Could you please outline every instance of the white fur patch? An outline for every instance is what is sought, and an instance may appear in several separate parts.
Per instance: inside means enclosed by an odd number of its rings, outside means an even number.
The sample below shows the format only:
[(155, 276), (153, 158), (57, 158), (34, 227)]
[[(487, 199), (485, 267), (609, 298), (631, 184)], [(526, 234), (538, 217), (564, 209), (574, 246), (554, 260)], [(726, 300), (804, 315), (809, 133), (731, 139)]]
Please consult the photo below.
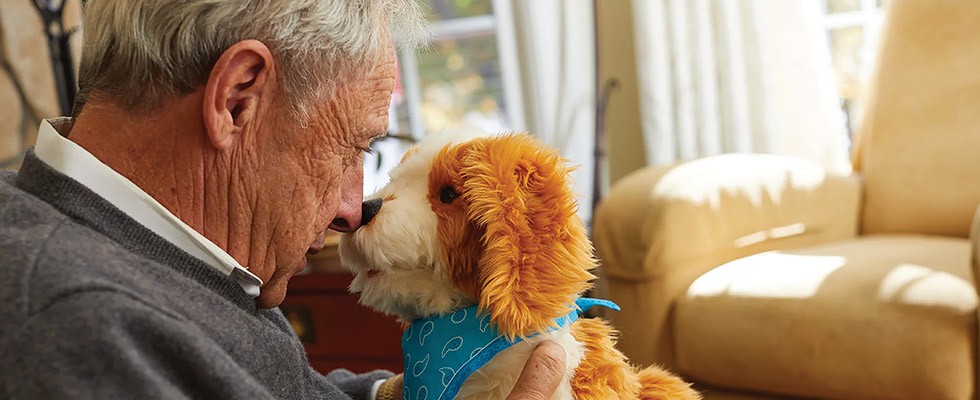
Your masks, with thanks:
[[(418, 146), (417, 150), (392, 171), (390, 182), (368, 198), (385, 198), (378, 213), (368, 225), (342, 237), (340, 247), (340, 255), (345, 266), (356, 275), (349, 290), (361, 294), (360, 303), (406, 322), (424, 316), (442, 314), (460, 307), (473, 304), (462, 292), (451, 285), (446, 265), (442, 257), (442, 246), (437, 237), (437, 218), (428, 201), (428, 174), (434, 158), (446, 145), (461, 143), (490, 134), (477, 130), (457, 130), (434, 133), (425, 138)], [(373, 276), (368, 276), (371, 270), (378, 272)]]

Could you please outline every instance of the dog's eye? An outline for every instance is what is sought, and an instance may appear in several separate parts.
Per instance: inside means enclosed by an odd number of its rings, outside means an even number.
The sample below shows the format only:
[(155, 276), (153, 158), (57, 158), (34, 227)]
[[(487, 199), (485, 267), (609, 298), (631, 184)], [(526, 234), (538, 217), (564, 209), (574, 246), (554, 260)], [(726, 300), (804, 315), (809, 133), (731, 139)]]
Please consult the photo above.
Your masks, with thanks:
[(439, 195), (440, 201), (445, 204), (449, 204), (459, 197), (459, 196), (455, 189), (451, 186), (446, 186), (441, 189)]

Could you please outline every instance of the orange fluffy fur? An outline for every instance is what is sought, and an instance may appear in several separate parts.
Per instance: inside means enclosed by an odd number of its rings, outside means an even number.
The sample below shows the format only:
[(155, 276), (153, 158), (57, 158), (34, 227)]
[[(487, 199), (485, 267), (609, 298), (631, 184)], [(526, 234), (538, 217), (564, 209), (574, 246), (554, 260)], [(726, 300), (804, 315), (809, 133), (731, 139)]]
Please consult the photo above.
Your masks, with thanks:
[[(553, 326), (555, 319), (566, 314), (574, 300), (589, 287), (595, 262), (583, 223), (576, 215), (577, 205), (570, 188), (569, 168), (558, 153), (542, 146), (529, 136), (518, 134), (478, 139), (443, 149), (435, 158), (429, 173), (429, 201), (438, 218), (438, 235), (453, 283), (476, 300), (482, 309), (489, 312), (500, 331), (510, 337), (525, 337)], [(695, 400), (701, 397), (680, 379), (656, 367), (636, 371), (615, 347), (615, 331), (602, 320), (582, 319), (572, 325), (572, 335), (585, 349), (584, 358), (576, 369), (571, 384), (576, 399), (634, 399)], [(440, 201), (440, 192), (447, 187), (455, 189), (462, 200), (445, 204)]]
[(575, 371), (575, 375), (572, 381), (572, 387), (577, 400), (623, 399), (637, 399), (641, 388), (640, 381), (632, 367), (627, 363), (623, 354), (615, 348), (615, 332), (604, 321), (597, 319), (582, 319), (574, 323), (572, 327), (572, 334), (578, 342), (582, 343), (585, 348), (585, 358)]
[[(578, 295), (588, 289), (592, 275), (587, 271), (595, 265), (583, 225), (576, 215), (576, 203), (569, 189), (568, 170), (563, 159), (555, 152), (541, 146), (528, 135), (510, 135), (473, 140), (448, 151), (456, 155), (450, 159), (458, 164), (456, 185), (466, 208), (466, 217), (483, 231), (481, 241), (482, 253), (477, 266), (479, 274), (479, 306), (490, 313), (499, 330), (508, 337), (526, 336), (546, 329), (554, 324), (554, 319), (568, 313), (568, 307)], [(434, 183), (430, 173), (430, 188), (440, 186)]]
[(615, 346), (616, 332), (605, 321), (598, 319), (581, 319), (572, 325), (572, 334), (578, 342), (582, 343), (586, 350), (585, 357), (576, 370), (571, 383), (576, 400), (624, 399), (659, 400), (692, 400), (701, 399), (700, 395), (681, 379), (658, 367), (649, 367), (638, 371), (627, 362), (625, 357)]
[(678, 377), (660, 368), (652, 366), (638, 371), (638, 376), (640, 381), (641, 387), (639, 399), (644, 400), (698, 400), (702, 398), (700, 394), (693, 389), (685, 382)]
[(462, 178), (459, 172), (462, 168), (462, 147), (444, 148), (435, 158), (429, 172), (429, 202), (438, 219), (437, 233), (441, 243), (446, 264), (453, 267), (449, 269), (450, 277), (455, 285), (472, 298), (479, 298), (481, 292), (478, 271), (482, 248), (481, 239), (484, 232), (471, 222), (465, 208), (458, 202), (451, 204), (443, 204), (439, 199), (439, 192), (446, 186), (458, 186)]

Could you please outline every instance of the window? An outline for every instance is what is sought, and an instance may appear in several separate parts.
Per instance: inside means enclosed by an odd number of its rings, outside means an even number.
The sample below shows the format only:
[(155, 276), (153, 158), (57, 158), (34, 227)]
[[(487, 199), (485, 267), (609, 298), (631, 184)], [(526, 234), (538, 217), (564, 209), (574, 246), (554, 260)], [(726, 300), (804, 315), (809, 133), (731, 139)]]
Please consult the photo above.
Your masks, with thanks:
[(465, 125), (470, 125), (490, 131), (504, 131), (524, 128), (523, 112), (517, 63), (517, 49), (509, 1), (497, 0), (427, 0), (432, 39), (429, 46), (415, 51), (403, 51), (398, 55), (399, 74), (390, 109), (389, 137), (373, 146), (377, 152), (365, 159), (365, 195), (369, 194), (387, 182), (387, 174), (398, 162), (406, 149), (429, 132)]
[(841, 98), (842, 108), (847, 118), (847, 126), (849, 133), (853, 134), (859, 122), (863, 105), (866, 98), (867, 85), (876, 54), (877, 42), (883, 19), (882, 0), (823, 0), (825, 10), (824, 25), (829, 37), (833, 65)]

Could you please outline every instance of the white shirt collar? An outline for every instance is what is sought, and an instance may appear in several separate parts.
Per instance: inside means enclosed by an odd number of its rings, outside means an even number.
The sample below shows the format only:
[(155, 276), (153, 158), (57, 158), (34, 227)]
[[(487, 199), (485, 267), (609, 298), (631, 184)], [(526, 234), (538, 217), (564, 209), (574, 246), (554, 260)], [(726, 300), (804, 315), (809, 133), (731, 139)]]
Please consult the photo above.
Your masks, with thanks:
[(262, 280), (243, 267), (225, 251), (186, 224), (135, 184), (103, 163), (90, 153), (58, 132), (69, 131), (72, 123), (71, 118), (56, 118), (42, 121), (34, 151), (39, 159), (57, 171), (79, 182), (153, 232), (179, 248), (229, 276), (241, 286), (245, 292), (254, 297), (259, 295)]

